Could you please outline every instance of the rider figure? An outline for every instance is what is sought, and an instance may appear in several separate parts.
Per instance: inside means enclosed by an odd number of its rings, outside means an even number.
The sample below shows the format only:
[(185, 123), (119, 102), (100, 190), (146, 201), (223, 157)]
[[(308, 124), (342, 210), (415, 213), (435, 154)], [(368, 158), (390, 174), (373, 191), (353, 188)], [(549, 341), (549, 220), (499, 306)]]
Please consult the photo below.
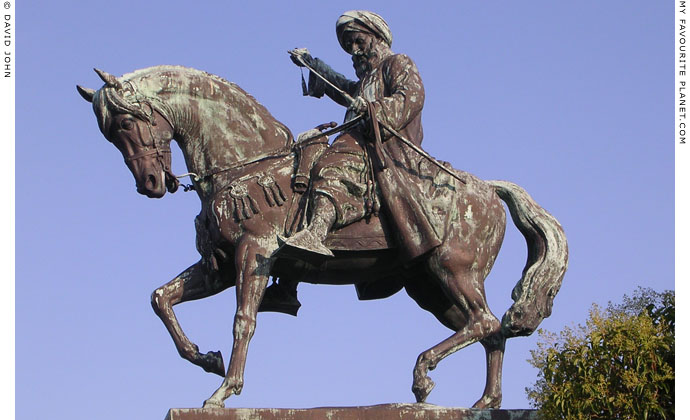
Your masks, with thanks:
[[(321, 258), (334, 255), (322, 244), (329, 230), (347, 225), (375, 213), (381, 205), (398, 235), (396, 239), (408, 261), (425, 253), (440, 244), (440, 232), (418, 202), (424, 199), (419, 177), (420, 156), (400, 142), (392, 139), (391, 133), (381, 128), (382, 145), (374, 146), (375, 138), (370, 120), (363, 120), (337, 138), (318, 160), (312, 172), (312, 217), (308, 226), (288, 239), (280, 252), (285, 256), (304, 255)], [(312, 57), (306, 48), (289, 51), (293, 62), (299, 66), (307, 65), (354, 99), (353, 103), (310, 71), (307, 94), (319, 98), (325, 94), (337, 103), (349, 107), (344, 120), (348, 121), (370, 109), (383, 127), (390, 127), (419, 147), (423, 137), (421, 115), (425, 96), (422, 81), (414, 62), (406, 55), (392, 53), (392, 34), (387, 24), (378, 14), (368, 11), (347, 11), (336, 22), (337, 38), (343, 49), (352, 56), (353, 65), (358, 81), (352, 81), (335, 71), (320, 59)]]

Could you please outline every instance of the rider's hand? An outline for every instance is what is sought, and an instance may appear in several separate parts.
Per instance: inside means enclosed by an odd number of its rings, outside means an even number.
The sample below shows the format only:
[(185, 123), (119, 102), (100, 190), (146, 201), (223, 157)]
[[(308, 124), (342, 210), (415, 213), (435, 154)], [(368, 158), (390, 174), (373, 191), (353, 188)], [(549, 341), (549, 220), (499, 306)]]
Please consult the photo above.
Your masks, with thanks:
[(304, 64), (311, 66), (313, 59), (308, 49), (304, 48), (295, 48), (297, 49), (289, 50), (288, 52), (293, 63), (300, 67), (304, 67)]
[(360, 96), (354, 98), (354, 102), (348, 108), (354, 111), (358, 114), (361, 114), (367, 111), (368, 105), (367, 101)]

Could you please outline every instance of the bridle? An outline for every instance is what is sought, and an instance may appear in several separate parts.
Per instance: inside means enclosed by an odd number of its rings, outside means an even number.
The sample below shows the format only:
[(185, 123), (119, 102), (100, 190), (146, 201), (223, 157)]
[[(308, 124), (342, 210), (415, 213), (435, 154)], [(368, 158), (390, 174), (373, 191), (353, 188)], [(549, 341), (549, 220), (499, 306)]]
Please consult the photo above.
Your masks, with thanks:
[[(168, 163), (172, 159), (164, 159), (172, 154), (169, 145), (165, 146), (159, 146), (158, 140), (154, 134), (152, 126), (156, 124), (152, 122), (153, 116), (151, 118), (146, 121), (149, 133), (153, 142), (153, 146), (144, 146), (147, 147), (153, 147), (152, 149), (143, 151), (126, 157), (124, 159), (127, 164), (152, 155), (156, 155), (156, 159), (166, 176), (165, 183), (170, 193), (176, 192), (180, 184), (178, 177), (174, 175), (169, 166)], [(185, 186), (185, 191), (187, 191), (189, 187)], [(169, 185), (168, 180), (173, 183)]]

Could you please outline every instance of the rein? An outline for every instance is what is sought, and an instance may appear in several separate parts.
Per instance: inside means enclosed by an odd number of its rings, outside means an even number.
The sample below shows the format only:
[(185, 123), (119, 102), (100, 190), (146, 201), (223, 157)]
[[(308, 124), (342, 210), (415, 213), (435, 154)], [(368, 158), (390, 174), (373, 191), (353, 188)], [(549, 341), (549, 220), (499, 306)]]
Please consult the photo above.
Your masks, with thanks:
[(291, 146), (282, 148), (259, 156), (249, 160), (242, 161), (230, 167), (218, 169), (215, 169), (205, 173), (197, 174), (193, 172), (189, 172), (175, 177), (179, 179), (189, 176), (193, 181), (198, 182), (202, 180), (222, 173), (231, 171), (263, 160), (268, 158), (285, 156), (290, 153), (293, 146)]
[[(195, 182), (226, 172), (235, 170), (269, 158), (282, 157), (292, 152), (293, 149), (298, 148), (317, 138), (326, 137), (347, 129), (358, 123), (364, 117), (361, 115), (341, 125), (318, 134), (304, 139), (298, 143), (288, 145), (284, 147), (235, 164), (234, 166), (223, 168), (218, 168), (205, 173), (198, 174), (193, 172), (189, 172), (175, 177), (177, 180), (189, 176)], [(193, 185), (186, 185), (182, 184), (185, 192), (195, 189)], [(154, 154), (156, 151), (143, 152), (145, 153)], [(169, 149), (167, 152), (170, 153)]]

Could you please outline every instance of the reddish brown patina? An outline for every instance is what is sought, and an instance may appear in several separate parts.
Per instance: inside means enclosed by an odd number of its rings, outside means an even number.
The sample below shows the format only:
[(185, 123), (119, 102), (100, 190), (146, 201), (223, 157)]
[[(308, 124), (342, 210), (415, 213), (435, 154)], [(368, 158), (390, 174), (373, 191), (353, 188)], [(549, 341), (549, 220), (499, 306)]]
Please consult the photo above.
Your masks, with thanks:
[[(206, 370), (224, 377), (223, 383), (203, 405), (207, 407), (223, 406), (225, 398), (241, 392), (248, 346), (255, 329), (257, 314), (271, 275), (292, 282), (323, 284), (355, 284), (361, 299), (385, 298), (404, 288), (416, 302), (454, 332), (446, 340), (421, 353), (414, 366), (412, 389), (418, 401), (424, 401), (434, 385), (427, 373), (445, 357), (470, 344), (480, 342), (487, 353), (487, 378), (483, 395), (473, 406), (480, 408), (500, 407), (502, 362), (506, 338), (531, 334), (543, 319), (549, 315), (567, 265), (567, 246), (562, 227), (519, 186), (505, 181), (481, 181), (467, 172), (453, 171), (464, 183), (422, 159), (411, 176), (420, 182), (404, 194), (413, 197), (426, 211), (442, 243), (412, 261), (395, 245), (401, 242), (384, 218), (385, 211), (331, 233), (326, 243), (336, 256), (319, 262), (296, 261), (276, 255), (283, 238), (288, 238), (312, 218), (307, 205), (309, 163), (327, 147), (322, 136), (320, 145), (294, 142), (289, 129), (273, 118), (263, 106), (239, 87), (217, 76), (184, 67), (162, 66), (135, 71), (119, 78), (98, 70), (106, 85), (97, 91), (79, 87), (79, 93), (93, 105), (102, 134), (119, 149), (135, 179), (138, 192), (154, 199), (175, 191), (180, 183), (170, 169), (170, 140), (178, 141), (203, 208), (196, 219), (197, 247), (202, 259), (152, 293), (152, 306), (168, 330), (181, 356)], [(179, 303), (211, 296), (233, 286), (237, 287), (237, 306), (234, 322), (234, 343), (226, 372), (220, 352), (202, 353), (184, 334), (171, 307)], [(499, 251), (505, 230), (505, 213), (500, 198), (507, 203), (514, 221), (527, 240), (528, 258), (522, 277), (511, 293), (515, 303), (499, 321), (488, 308), (483, 284)], [(393, 166), (396, 156), (383, 156)]]

